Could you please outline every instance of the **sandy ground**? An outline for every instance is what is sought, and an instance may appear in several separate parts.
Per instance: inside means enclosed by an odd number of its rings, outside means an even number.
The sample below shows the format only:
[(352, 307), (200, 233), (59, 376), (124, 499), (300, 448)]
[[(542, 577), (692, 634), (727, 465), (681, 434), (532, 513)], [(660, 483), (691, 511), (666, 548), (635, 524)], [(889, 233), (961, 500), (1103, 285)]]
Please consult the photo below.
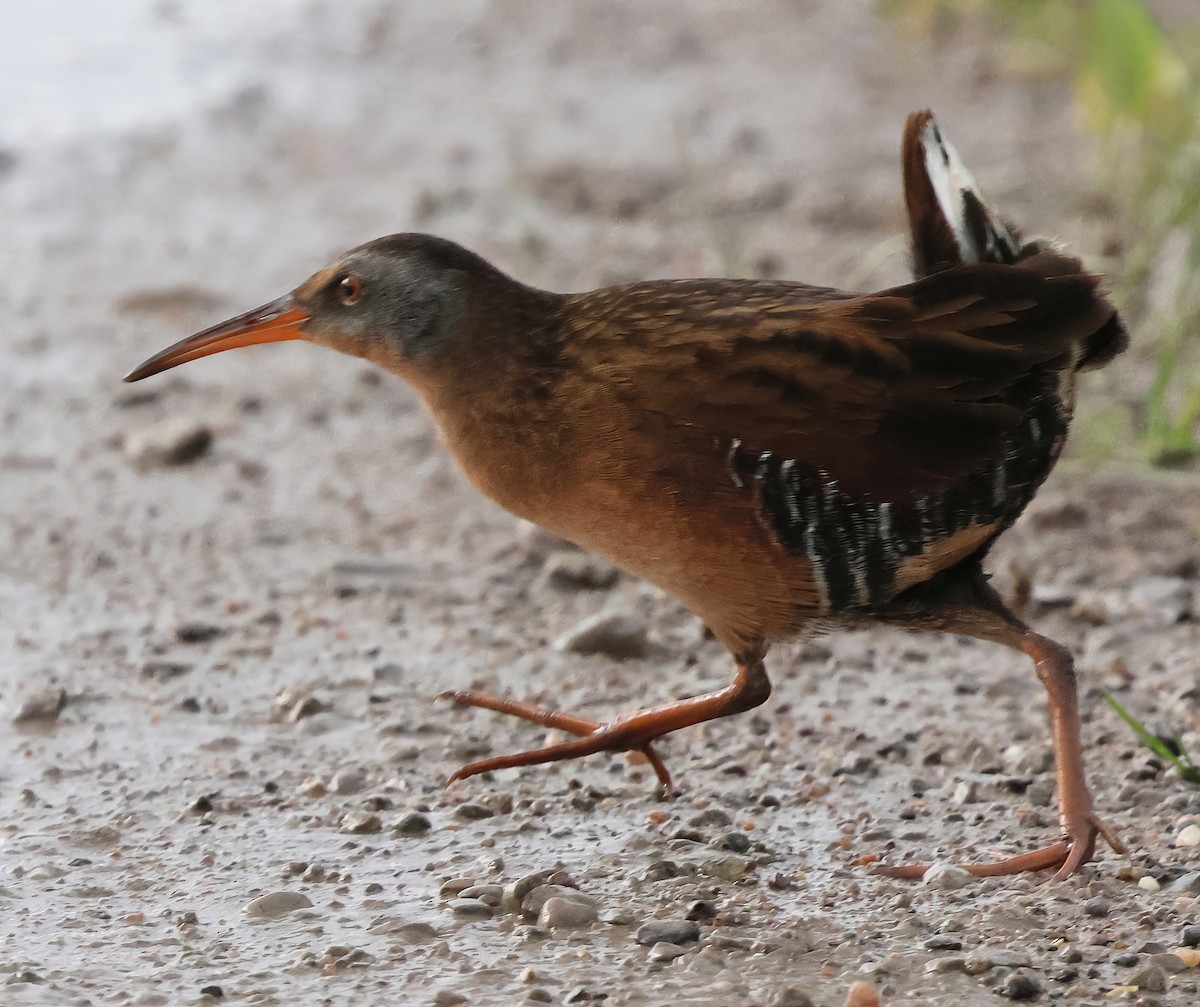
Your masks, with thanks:
[[(840, 1005), (854, 979), (871, 981), (887, 1005), (985, 1006), (1004, 996), (1077, 1004), (1198, 1002), (1200, 973), (1169, 952), (1200, 933), (1200, 852), (1174, 842), (1200, 811), (1200, 796), (1137, 746), (1097, 692), (1107, 684), (1157, 727), (1200, 732), (1194, 593), (1200, 573), (1200, 501), (1193, 476), (1099, 475), (1070, 458), (993, 558), (1005, 590), (1032, 590), (1029, 618), (1080, 654), (1090, 766), (1099, 807), (1132, 848), (1055, 887), (1027, 877), (943, 890), (870, 877), (862, 856), (987, 857), (1049, 842), (1056, 829), (1043, 693), (1018, 656), (955, 640), (866, 631), (779, 649), (771, 661), (777, 693), (761, 712), (673, 736), (663, 746), (683, 794), (661, 803), (646, 768), (616, 756), (441, 786), (462, 761), (542, 743), (529, 726), (432, 704), (439, 690), (470, 685), (603, 716), (717, 687), (730, 677), (729, 659), (669, 597), (566, 552), (482, 500), (457, 475), (409, 391), (358, 362), (297, 344), (233, 353), (134, 387), (118, 383), (129, 366), (192, 329), (280, 294), (343, 248), (391, 230), (425, 229), (465, 242), (531, 283), (570, 289), (636, 277), (742, 272), (849, 285), (885, 284), (905, 276), (896, 140), (905, 112), (931, 103), (996, 200), (1015, 218), (1092, 250), (1120, 245), (1099, 195), (1083, 186), (1093, 155), (1059, 86), (1016, 79), (984, 37), (911, 44), (865, 2), (413, 3), (319, 0), (199, 31), (185, 5), (131, 3), (131, 37), (169, 53), (173, 91), (146, 70), (144, 113), (107, 118), (107, 99), (61, 128), (0, 134), (0, 637), (0, 1003), (520, 1004)], [(547, 928), (509, 903), (545, 873), (590, 897), (599, 921)], [(643, 657), (564, 653), (551, 642), (599, 610), (628, 614)], [(1091, 403), (1113, 403), (1143, 378), (1135, 354), (1085, 388)], [(181, 423), (212, 435), (186, 462), (164, 464), (155, 445), (179, 439)]]

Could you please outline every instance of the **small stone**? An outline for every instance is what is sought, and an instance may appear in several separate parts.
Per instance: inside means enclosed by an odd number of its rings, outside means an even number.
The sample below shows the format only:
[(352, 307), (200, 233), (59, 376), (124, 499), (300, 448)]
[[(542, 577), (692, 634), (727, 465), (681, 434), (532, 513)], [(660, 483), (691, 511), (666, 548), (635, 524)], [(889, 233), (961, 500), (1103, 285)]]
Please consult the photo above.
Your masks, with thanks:
[(622, 908), (615, 908), (602, 911), (597, 918), (602, 922), (608, 925), (619, 926), (627, 926), (633, 923), (635, 918), (634, 914), (630, 910)]
[(651, 946), (648, 955), (652, 960), (661, 961), (670, 961), (683, 955), (687, 952), (685, 948), (677, 944), (666, 942), (657, 942)]
[(1030, 955), (1022, 950), (990, 947), (985, 946), (977, 949), (966, 957), (966, 969), (971, 974), (980, 974), (996, 967), (1004, 967), (1016, 969), (1031, 967)]
[(223, 631), (219, 626), (203, 622), (193, 621), (180, 624), (175, 629), (175, 638), (182, 643), (193, 644), (206, 643), (222, 635)]
[(566, 994), (563, 1001), (564, 1004), (570, 1004), (599, 1001), (604, 1000), (608, 998), (608, 994), (603, 992), (594, 992), (582, 987), (576, 987)]
[(434, 997), (432, 1002), (434, 1007), (456, 1007), (469, 1002), (467, 997), (461, 994), (452, 991), (444, 990), (440, 990)]
[(745, 853), (749, 851), (751, 844), (750, 838), (741, 832), (729, 832), (715, 840), (713, 844), (716, 848), (729, 850), (736, 853)]
[(581, 552), (559, 552), (551, 555), (545, 564), (539, 579), (541, 583), (561, 591), (600, 590), (612, 587), (619, 575), (619, 571), (611, 565), (597, 558)]
[(164, 682), (180, 677), (192, 671), (193, 665), (188, 663), (159, 659), (152, 659), (143, 662), (140, 668), (140, 674), (142, 678), (153, 681)]
[(922, 879), (923, 884), (933, 889), (946, 891), (960, 889), (972, 882), (973, 876), (966, 870), (951, 863), (945, 862), (939, 862), (931, 865)]
[(544, 901), (538, 916), (538, 926), (549, 929), (585, 927), (596, 921), (598, 917), (596, 906), (555, 896)]
[(1135, 985), (1142, 991), (1160, 993), (1166, 991), (1168, 982), (1167, 974), (1162, 968), (1151, 965), (1143, 969), (1131, 978), (1130, 984)]
[(449, 901), (449, 908), (457, 916), (464, 918), (490, 918), (493, 914), (493, 908), (481, 899), (467, 898), (456, 898)]
[(439, 894), (442, 898), (456, 896), (476, 885), (474, 879), (467, 877), (457, 877), (448, 879), (441, 884)]
[(282, 890), (265, 894), (250, 901), (242, 910), (245, 915), (252, 918), (277, 919), (298, 910), (311, 907), (314, 903), (303, 893)]
[(1178, 623), (1190, 619), (1194, 612), (1194, 594), (1190, 583), (1180, 577), (1150, 577), (1135, 585), (1129, 592), (1129, 605), (1136, 612), (1150, 616), (1157, 621), (1169, 624)]
[(948, 935), (935, 935), (928, 938), (924, 941), (924, 947), (929, 950), (934, 950), (957, 951), (962, 949), (962, 942), (959, 938)]
[(1036, 999), (1041, 994), (1041, 985), (1036, 979), (1023, 972), (1018, 971), (1009, 976), (1000, 989), (1001, 995), (1016, 1001), (1024, 1001)]
[(1166, 886), (1166, 891), (1172, 894), (1200, 894), (1200, 871), (1192, 871), (1182, 875)]
[(468, 821), (473, 821), (485, 819), (493, 817), (495, 813), (491, 808), (482, 804), (472, 803), (465, 803), (458, 806), (454, 812), (454, 817), (461, 820)]
[(391, 829), (393, 834), (403, 836), (415, 836), (427, 834), (432, 827), (431, 823), (428, 817), (422, 813), (413, 811), (403, 815), (394, 823)]
[(880, 1007), (880, 1000), (878, 992), (871, 983), (860, 980), (853, 983), (847, 992), (845, 1007)]
[(355, 811), (349, 813), (342, 819), (340, 829), (341, 833), (356, 834), (371, 834), (380, 832), (382, 828), (382, 818), (375, 812)]
[(557, 885), (541, 884), (529, 890), (520, 903), (521, 912), (528, 918), (539, 918), (545, 903), (552, 898), (557, 898), (585, 905), (597, 912), (598, 908), (596, 901), (590, 896), (573, 888)]
[(223, 988), (218, 985), (208, 985), (200, 989), (200, 995), (210, 997), (214, 999), (220, 999), (224, 998)]
[(1141, 889), (1148, 892), (1157, 892), (1161, 887), (1160, 883), (1151, 875), (1145, 875), (1138, 880), (1137, 886)]
[(1163, 952), (1150, 955), (1147, 964), (1160, 969), (1168, 975), (1174, 975), (1184, 971), (1187, 966), (1176, 954)]
[(1182, 929), (1181, 936), (1181, 942), (1185, 947), (1192, 948), (1200, 948), (1200, 926), (1186, 926)]
[(313, 776), (307, 779), (300, 785), (299, 792), (303, 795), (310, 798), (319, 798), (325, 796), (328, 791), (327, 785), (322, 778)]
[(694, 921), (684, 920), (651, 920), (639, 927), (634, 938), (638, 944), (652, 945), (662, 942), (678, 944), (699, 940), (700, 928)]
[(404, 667), (396, 663), (389, 662), (375, 667), (372, 671), (372, 679), (375, 683), (388, 684), (399, 684), (404, 678)]
[(345, 769), (336, 773), (330, 782), (330, 789), (335, 793), (342, 795), (353, 795), (362, 791), (366, 783), (366, 777), (362, 769)]
[(553, 998), (550, 992), (540, 987), (534, 987), (527, 992), (525, 999), (527, 1003), (553, 1003)]
[(1182, 947), (1176, 949), (1172, 952), (1182, 963), (1186, 968), (1191, 969), (1200, 967), (1200, 949), (1189, 947)]
[(764, 1007), (814, 1007), (813, 1001), (806, 993), (796, 987), (788, 985), (771, 990), (767, 995), (764, 1001)]
[(582, 654), (602, 654), (618, 660), (623, 660), (648, 656), (654, 652), (644, 625), (632, 616), (623, 612), (602, 612), (583, 620), (563, 634), (554, 643), (554, 647), (560, 651)]
[(1175, 843), (1176, 847), (1183, 848), (1191, 848), (1200, 846), (1200, 825), (1192, 823), (1186, 826), (1179, 834), (1176, 838)]
[(329, 705), (313, 695), (306, 695), (296, 699), (285, 709), (284, 718), (288, 723), (296, 723), (303, 719), (310, 717), (330, 709)]
[(12, 723), (24, 723), (36, 721), (55, 721), (69, 700), (65, 689), (55, 688), (41, 691), (27, 698), (12, 716)]
[(495, 908), (499, 906), (502, 898), (502, 887), (497, 884), (484, 884), (480, 885), (472, 885), (464, 889), (459, 893), (459, 897), (467, 899), (476, 899), (485, 903), (491, 907)]
[(184, 419), (174, 418), (130, 435), (125, 440), (124, 449), (127, 456), (136, 467), (144, 469), (185, 465), (200, 459), (210, 451), (214, 440), (211, 428), (202, 423)]
[(979, 802), (978, 785), (973, 781), (964, 780), (959, 782), (955, 788), (952, 797), (953, 802), (957, 804), (970, 804)]
[(1086, 915), (1095, 918), (1106, 918), (1111, 910), (1111, 906), (1107, 899), (1100, 897), (1094, 897), (1085, 902), (1083, 908)]

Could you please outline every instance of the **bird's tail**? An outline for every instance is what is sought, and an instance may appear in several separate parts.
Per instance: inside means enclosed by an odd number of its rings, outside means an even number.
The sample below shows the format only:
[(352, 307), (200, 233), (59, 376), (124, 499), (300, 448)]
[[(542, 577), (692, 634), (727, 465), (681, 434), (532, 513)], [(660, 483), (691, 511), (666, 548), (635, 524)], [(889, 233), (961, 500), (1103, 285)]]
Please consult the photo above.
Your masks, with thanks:
[(1076, 367), (1090, 370), (1108, 363), (1128, 345), (1128, 335), (1117, 311), (1108, 302), (1096, 279), (1089, 275), (1079, 260), (1042, 241), (1024, 242), (1019, 231), (1004, 220), (986, 203), (976, 182), (928, 109), (910, 114), (905, 125), (902, 154), (905, 195), (911, 231), (914, 272), (918, 279), (958, 266), (980, 263), (1006, 264), (1039, 272), (1045, 277), (1086, 276), (1095, 282), (1097, 305), (1110, 309), (1099, 316), (1107, 319), (1085, 339)]

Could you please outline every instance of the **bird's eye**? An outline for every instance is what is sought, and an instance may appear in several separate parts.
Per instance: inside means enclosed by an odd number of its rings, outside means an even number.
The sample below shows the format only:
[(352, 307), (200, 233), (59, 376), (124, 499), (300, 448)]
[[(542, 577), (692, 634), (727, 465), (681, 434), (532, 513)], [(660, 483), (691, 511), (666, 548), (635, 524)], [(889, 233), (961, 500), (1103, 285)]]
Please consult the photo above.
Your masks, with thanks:
[(348, 274), (339, 281), (337, 288), (337, 296), (341, 304), (345, 306), (351, 306), (359, 300), (362, 292), (362, 283), (359, 277), (353, 274)]

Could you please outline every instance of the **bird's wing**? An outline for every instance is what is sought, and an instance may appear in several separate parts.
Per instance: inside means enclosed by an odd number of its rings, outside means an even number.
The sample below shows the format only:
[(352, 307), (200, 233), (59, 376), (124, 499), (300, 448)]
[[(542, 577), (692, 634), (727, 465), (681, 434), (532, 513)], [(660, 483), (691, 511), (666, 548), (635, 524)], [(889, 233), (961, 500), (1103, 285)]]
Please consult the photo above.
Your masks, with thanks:
[(1057, 256), (1047, 252), (1044, 268), (1032, 258), (1019, 269), (989, 263), (963, 267), (871, 295), (850, 295), (794, 284), (710, 281), (610, 289), (576, 316), (591, 319), (579, 327), (572, 347), (585, 369), (614, 388), (648, 435), (661, 445), (669, 467), (671, 437), (701, 433), (718, 449), (766, 453), (827, 474), (845, 493), (884, 500), (939, 492), (1005, 452), (1007, 436), (1024, 419), (1030, 405), (1012, 390), (1035, 372), (1045, 375), (1074, 367), (1082, 342), (1108, 322), (1114, 311), (1097, 293), (1093, 276), (1061, 274)]

